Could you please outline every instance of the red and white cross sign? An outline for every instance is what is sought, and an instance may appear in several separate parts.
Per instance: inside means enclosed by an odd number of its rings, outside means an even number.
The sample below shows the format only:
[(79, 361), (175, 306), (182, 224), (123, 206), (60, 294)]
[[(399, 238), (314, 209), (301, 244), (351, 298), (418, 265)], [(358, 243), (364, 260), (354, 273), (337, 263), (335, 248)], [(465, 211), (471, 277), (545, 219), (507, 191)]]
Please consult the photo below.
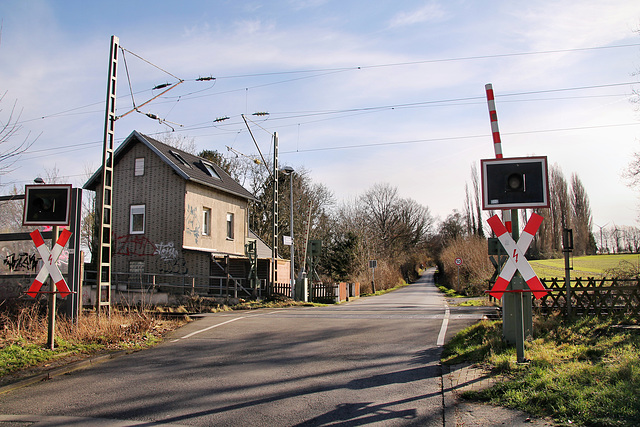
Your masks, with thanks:
[(508, 254), (509, 258), (502, 270), (492, 289), (489, 293), (493, 295), (497, 298), (501, 298), (516, 271), (519, 270), (523, 278), (532, 292), (535, 298), (540, 298), (547, 294), (547, 290), (536, 275), (533, 269), (526, 259), (524, 255), (532, 241), (535, 234), (542, 223), (543, 217), (533, 212), (517, 243), (513, 239), (502, 222), (496, 214), (487, 221)]
[(38, 251), (44, 263), (42, 268), (36, 278), (27, 292), (28, 295), (35, 298), (47, 278), (50, 274), (61, 297), (66, 297), (71, 293), (56, 263), (72, 233), (69, 230), (63, 229), (51, 252), (45, 244), (41, 234), (38, 230), (33, 231), (30, 235), (35, 244)]

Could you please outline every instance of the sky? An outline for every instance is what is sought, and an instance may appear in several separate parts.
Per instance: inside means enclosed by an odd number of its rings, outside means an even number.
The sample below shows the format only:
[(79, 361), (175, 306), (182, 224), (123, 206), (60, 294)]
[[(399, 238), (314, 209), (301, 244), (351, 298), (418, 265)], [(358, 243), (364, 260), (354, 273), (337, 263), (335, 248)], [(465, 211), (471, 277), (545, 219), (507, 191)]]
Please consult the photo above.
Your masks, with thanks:
[[(487, 82), (493, 85), (504, 157), (547, 156), (549, 165), (558, 165), (568, 182), (575, 172), (590, 198), (594, 226), (639, 226), (640, 190), (629, 187), (623, 173), (640, 147), (640, 104), (632, 102), (640, 84), (640, 3), (636, 0), (525, 1), (315, 0), (149, 2), (145, 1), (3, 0), (0, 4), (0, 120), (7, 124), (13, 105), (21, 133), (0, 147), (0, 153), (25, 140), (36, 141), (0, 179), (0, 193), (5, 194), (55, 170), (61, 181), (80, 187), (101, 164), (110, 40), (115, 34), (122, 49), (118, 63), (117, 102), (116, 140), (118, 144), (134, 130), (154, 137), (169, 131), (195, 142), (198, 151), (205, 149), (256, 157), (259, 153), (241, 117), (246, 115), (264, 157), (273, 155), (272, 134), (278, 133), (280, 164), (308, 170), (311, 179), (332, 191), (338, 203), (349, 203), (380, 182), (396, 187), (401, 197), (415, 199), (440, 219), (464, 207), (465, 186), (471, 184), (471, 167), (495, 156), (485, 90)], [(141, 107), (164, 90), (154, 87), (168, 83), (174, 88)], [(135, 111), (125, 116), (134, 106), (163, 120), (155, 120)]]

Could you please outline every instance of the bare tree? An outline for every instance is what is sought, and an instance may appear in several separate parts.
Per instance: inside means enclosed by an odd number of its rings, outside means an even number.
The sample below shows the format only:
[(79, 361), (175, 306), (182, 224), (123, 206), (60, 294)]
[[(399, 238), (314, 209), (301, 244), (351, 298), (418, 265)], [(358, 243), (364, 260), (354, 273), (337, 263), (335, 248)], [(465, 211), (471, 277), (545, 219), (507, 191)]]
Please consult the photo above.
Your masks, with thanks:
[(195, 139), (185, 135), (167, 131), (157, 136), (155, 139), (180, 150), (191, 154), (196, 155), (197, 149)]
[[(8, 113), (6, 117), (0, 117), (0, 176), (12, 172), (15, 163), (23, 153), (27, 151), (37, 140), (39, 136), (32, 138), (30, 132), (25, 136), (21, 138), (20, 133), (22, 129), (20, 122), (21, 112), (16, 112), (17, 101), (15, 101)], [(0, 96), (0, 103), (3, 102), (7, 92)], [(22, 141), (12, 145), (13, 141), (18, 138)], [(4, 113), (4, 109), (0, 109), (0, 116)]]

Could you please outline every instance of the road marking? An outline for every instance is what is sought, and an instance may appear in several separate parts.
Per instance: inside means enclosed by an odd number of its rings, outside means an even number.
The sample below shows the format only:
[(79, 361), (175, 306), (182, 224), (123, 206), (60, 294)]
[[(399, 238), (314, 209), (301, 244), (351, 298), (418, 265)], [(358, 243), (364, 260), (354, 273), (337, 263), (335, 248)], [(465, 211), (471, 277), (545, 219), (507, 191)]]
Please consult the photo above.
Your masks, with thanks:
[(244, 316), (240, 317), (234, 318), (224, 322), (207, 327), (193, 332), (182, 337), (171, 341), (172, 342), (176, 342), (182, 339), (186, 339), (191, 337), (195, 335), (212, 329), (241, 319), (246, 318)]
[(448, 305), (445, 300), (445, 313), (441, 327), (441, 329), (437, 339), (437, 346), (443, 346), (445, 341), (445, 338), (449, 320), (450, 314), (450, 310)]

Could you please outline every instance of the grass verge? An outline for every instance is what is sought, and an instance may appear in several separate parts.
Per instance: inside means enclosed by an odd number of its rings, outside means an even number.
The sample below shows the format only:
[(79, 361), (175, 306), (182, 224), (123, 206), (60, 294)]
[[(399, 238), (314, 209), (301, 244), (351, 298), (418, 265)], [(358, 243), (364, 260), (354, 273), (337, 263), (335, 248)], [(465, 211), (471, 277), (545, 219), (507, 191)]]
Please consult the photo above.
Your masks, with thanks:
[(502, 321), (483, 321), (464, 330), (454, 337), (444, 348), (442, 360), (446, 365), (465, 361), (482, 364), (505, 379), (489, 389), (478, 392), (466, 392), (464, 397), (522, 410), (538, 416), (550, 416), (560, 422), (589, 426), (640, 426), (640, 332), (637, 318), (606, 318), (587, 317), (569, 321), (559, 317), (535, 319), (536, 338), (526, 341), (525, 355), (531, 361), (527, 364), (517, 364), (515, 348), (502, 342)]
[(410, 284), (403, 281), (402, 283), (393, 287), (384, 289), (377, 290), (376, 292), (372, 293), (367, 293), (361, 294), (361, 297), (379, 296), (399, 289), (410, 285)]
[(160, 342), (165, 335), (188, 321), (186, 317), (167, 319), (154, 315), (134, 311), (120, 312), (113, 310), (111, 316), (98, 316), (94, 313), (81, 315), (77, 322), (73, 323), (64, 317), (57, 317), (55, 336), (55, 350), (46, 349), (48, 329), (45, 313), (35, 304), (21, 308), (10, 315), (6, 313), (0, 313), (0, 385), (9, 381), (6, 377), (23, 370), (25, 374), (36, 373), (40, 370), (77, 360), (106, 351), (133, 350), (145, 348)]

